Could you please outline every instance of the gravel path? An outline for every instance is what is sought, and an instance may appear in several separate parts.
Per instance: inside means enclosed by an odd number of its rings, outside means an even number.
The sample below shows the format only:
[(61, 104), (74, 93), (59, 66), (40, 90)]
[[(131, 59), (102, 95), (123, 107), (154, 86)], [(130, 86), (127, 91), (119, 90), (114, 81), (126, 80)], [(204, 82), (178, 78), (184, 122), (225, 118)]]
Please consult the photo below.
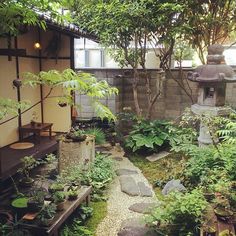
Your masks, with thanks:
[[(106, 217), (99, 225), (96, 232), (96, 236), (116, 236), (120, 229), (122, 222), (127, 219), (133, 218), (137, 218), (142, 216), (142, 214), (131, 211), (127, 208), (136, 203), (140, 203), (143, 202), (147, 203), (154, 202), (156, 199), (153, 191), (153, 197), (130, 196), (122, 192), (120, 185), (119, 178), (117, 175), (110, 187), (108, 194), (108, 213)], [(124, 153), (120, 147), (116, 146), (109, 152), (112, 153), (112, 157), (122, 157), (122, 161), (116, 161), (116, 169), (120, 169), (123, 168), (133, 170), (137, 170), (138, 174), (129, 175), (137, 182), (144, 182), (146, 185), (151, 187), (147, 180), (143, 175), (140, 170), (131, 163), (128, 158), (123, 157)]]

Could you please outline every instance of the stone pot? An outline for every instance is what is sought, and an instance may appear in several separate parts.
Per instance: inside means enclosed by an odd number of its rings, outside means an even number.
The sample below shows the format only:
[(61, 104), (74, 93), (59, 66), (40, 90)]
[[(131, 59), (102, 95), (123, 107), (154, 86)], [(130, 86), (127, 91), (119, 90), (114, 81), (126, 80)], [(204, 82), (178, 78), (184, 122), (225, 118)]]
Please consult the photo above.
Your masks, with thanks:
[(34, 179), (30, 178), (23, 178), (19, 181), (20, 185), (20, 186), (28, 188), (28, 187), (32, 187), (34, 182)]

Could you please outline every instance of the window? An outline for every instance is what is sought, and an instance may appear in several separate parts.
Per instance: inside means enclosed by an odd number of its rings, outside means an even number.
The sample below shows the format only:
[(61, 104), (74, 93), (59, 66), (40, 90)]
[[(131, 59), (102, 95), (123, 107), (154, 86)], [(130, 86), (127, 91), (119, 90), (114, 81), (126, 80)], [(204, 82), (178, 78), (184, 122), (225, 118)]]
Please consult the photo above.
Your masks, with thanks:
[(81, 39), (75, 39), (75, 67), (76, 69), (83, 68), (117, 68), (119, 67), (117, 63), (111, 58), (99, 44), (93, 41), (83, 38), (79, 38)]

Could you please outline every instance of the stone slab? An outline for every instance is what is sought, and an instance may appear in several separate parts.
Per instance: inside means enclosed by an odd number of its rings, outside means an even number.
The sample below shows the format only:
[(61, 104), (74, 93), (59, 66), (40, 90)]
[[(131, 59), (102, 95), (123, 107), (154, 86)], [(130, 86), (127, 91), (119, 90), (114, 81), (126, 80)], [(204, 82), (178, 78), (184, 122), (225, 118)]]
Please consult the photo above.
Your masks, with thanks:
[(137, 174), (139, 173), (135, 170), (127, 169), (117, 169), (116, 172), (117, 175), (119, 176), (126, 175), (130, 175)]
[(151, 156), (146, 157), (147, 160), (151, 162), (154, 162), (163, 158), (169, 155), (171, 153), (164, 151), (161, 152), (152, 154)]
[(120, 231), (117, 235), (120, 236), (156, 236), (156, 234), (155, 233), (150, 231), (150, 229), (146, 227), (142, 219), (136, 218), (132, 218), (134, 219), (128, 219), (122, 222), (121, 230)]
[(144, 202), (140, 203), (136, 203), (130, 206), (129, 209), (130, 210), (134, 212), (140, 213), (143, 214), (147, 214), (151, 213), (152, 209), (157, 205), (154, 203), (147, 203)]
[(140, 182), (139, 181), (138, 186), (140, 191), (140, 195), (143, 197), (152, 197), (153, 195), (151, 188), (146, 185), (144, 184), (146, 183)]
[(120, 179), (121, 191), (131, 196), (138, 196), (140, 194), (138, 185), (137, 185), (135, 181), (132, 177), (128, 176), (120, 176)]

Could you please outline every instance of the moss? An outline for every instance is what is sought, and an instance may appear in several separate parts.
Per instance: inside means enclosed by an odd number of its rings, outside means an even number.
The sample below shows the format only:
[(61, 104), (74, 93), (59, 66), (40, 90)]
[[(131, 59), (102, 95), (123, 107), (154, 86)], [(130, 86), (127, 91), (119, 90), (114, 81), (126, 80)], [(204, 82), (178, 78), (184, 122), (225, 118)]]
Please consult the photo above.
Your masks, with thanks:
[(100, 222), (106, 217), (107, 213), (107, 202), (103, 201), (99, 201), (97, 202), (91, 202), (89, 206), (93, 208), (93, 216), (91, 218), (90, 217), (86, 223), (87, 228), (95, 234), (96, 230), (97, 227)]
[(27, 206), (28, 198), (22, 197), (23, 198), (18, 198), (12, 201), (11, 205), (14, 207), (19, 208), (26, 208)]
[(159, 180), (166, 180), (175, 178), (179, 174), (182, 172), (183, 168), (183, 163), (185, 163), (186, 159), (187, 158), (183, 155), (178, 153), (171, 153), (165, 158), (155, 162), (150, 162), (144, 157), (135, 155), (128, 158), (133, 162), (133, 164), (136, 166), (140, 169), (149, 182), (151, 184), (154, 186), (154, 190), (157, 195), (160, 196), (160, 192), (161, 190), (160, 188), (155, 186), (156, 181)]

